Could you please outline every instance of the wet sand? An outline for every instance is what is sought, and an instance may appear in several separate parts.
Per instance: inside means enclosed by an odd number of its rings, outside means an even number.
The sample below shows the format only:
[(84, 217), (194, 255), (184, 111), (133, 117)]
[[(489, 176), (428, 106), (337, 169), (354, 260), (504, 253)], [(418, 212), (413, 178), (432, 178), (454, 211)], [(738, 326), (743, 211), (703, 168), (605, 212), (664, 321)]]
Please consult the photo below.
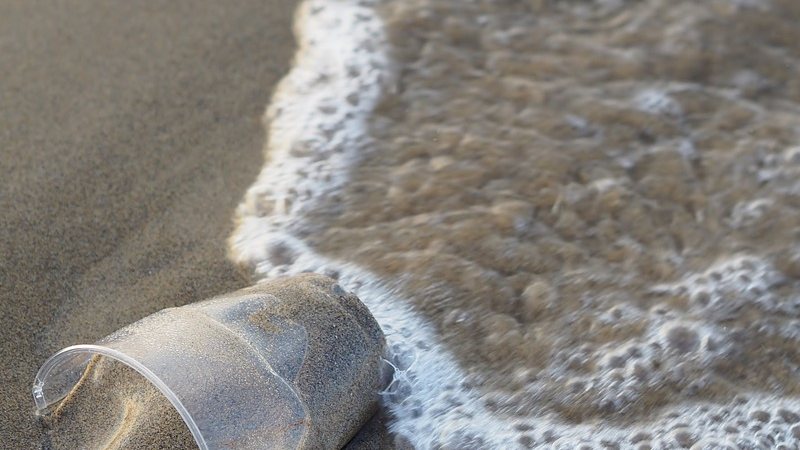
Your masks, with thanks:
[[(470, 448), (714, 448), (735, 442), (734, 448), (782, 443), (795, 449), (800, 435), (800, 393), (798, 199), (800, 95), (798, 5), (791, 0), (682, 2), (649, 1), (545, 2), (419, 0), (411, 2), (385, 2), (376, 7), (387, 24), (392, 68), (397, 76), (369, 120), (368, 143), (340, 189), (297, 192), (286, 201), (274, 192), (253, 190), (242, 215), (272, 214), (273, 203), (313, 202), (314, 207), (292, 208), (294, 229), (282, 244), (303, 256), (274, 263), (241, 245), (241, 259), (266, 274), (298, 270), (313, 257), (372, 272), (431, 321), (468, 375), (463, 390), (479, 393), (483, 404), (509, 425), (506, 429), (465, 430), (453, 411), (470, 402), (448, 391), (410, 407), (419, 419), (408, 434), (426, 444)], [(240, 243), (251, 237), (254, 220), (242, 226)], [(327, 173), (323, 164), (298, 178)], [(325, 124), (334, 140), (346, 121), (339, 128)], [(423, 428), (429, 423), (440, 424), (441, 433)]]
[[(513, 395), (498, 395), (503, 408), (525, 414), (552, 408), (571, 421), (645, 414), (684, 395), (699, 399), (731, 398), (739, 390), (759, 389), (767, 378), (784, 396), (800, 395), (800, 378), (786, 368), (800, 362), (800, 346), (783, 342), (794, 325), (780, 316), (797, 317), (798, 189), (795, 178), (800, 160), (797, 126), (800, 115), (800, 87), (794, 77), (800, 29), (791, 25), (800, 17), (800, 8), (791, 0), (766, 2), (760, 7), (739, 7), (723, 0), (700, 5), (689, 2), (566, 2), (549, 5), (432, 0), (412, 3), (388, 2), (384, 8), (397, 63), (403, 70), (396, 93), (386, 95), (370, 123), (374, 148), (352, 171), (352, 179), (337, 196), (336, 214), (310, 214), (317, 228), (303, 236), (322, 254), (356, 262), (401, 286), (419, 309), (432, 318), (465, 365), (480, 373), (482, 382)], [(613, 392), (605, 372), (631, 370), (638, 357), (613, 356), (629, 345), (640, 346), (647, 366), (657, 359), (698, 374), (714, 366), (703, 392), (689, 394), (691, 375), (664, 390), (660, 382), (644, 382), (629, 392)], [(733, 338), (722, 327), (747, 333), (749, 341), (734, 348), (706, 348), (708, 339), (722, 344)], [(576, 397), (565, 393), (566, 384), (580, 380), (591, 388)], [(749, 330), (754, 322), (774, 328), (772, 332)], [(783, 355), (776, 363), (761, 347)], [(661, 377), (663, 370), (653, 368), (649, 376)]]
[(274, 85), (286, 71), (294, 51), (291, 24), (296, 1), (175, 2), (54, 1), (5, 1), (0, 4), (0, 200), (0, 406), (0, 431), (5, 449), (32, 449), (40, 446), (30, 387), (38, 366), (57, 349), (79, 342), (91, 342), (158, 309), (203, 299), (248, 285), (247, 277), (227, 261), (225, 240), (230, 232), (232, 212), (262, 163), (263, 127), (260, 120)]

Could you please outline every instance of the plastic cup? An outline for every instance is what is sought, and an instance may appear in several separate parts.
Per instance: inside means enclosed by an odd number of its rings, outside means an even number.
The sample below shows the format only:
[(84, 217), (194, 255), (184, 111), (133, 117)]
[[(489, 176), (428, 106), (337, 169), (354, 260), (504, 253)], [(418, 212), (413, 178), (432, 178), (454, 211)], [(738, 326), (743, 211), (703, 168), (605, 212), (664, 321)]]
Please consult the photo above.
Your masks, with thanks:
[(339, 449), (350, 439), (375, 411), (379, 391), (386, 385), (387, 376), (383, 360), (385, 341), (381, 330), (367, 309), (355, 295), (347, 293), (330, 278), (308, 274), (275, 280), (199, 303), (163, 310), (126, 327), (91, 345), (77, 345), (63, 349), (47, 360), (38, 372), (32, 390), (38, 413), (46, 414), (76, 386), (94, 355), (101, 355), (118, 360), (139, 372), (165, 395), (183, 418), (201, 450), (232, 449)]

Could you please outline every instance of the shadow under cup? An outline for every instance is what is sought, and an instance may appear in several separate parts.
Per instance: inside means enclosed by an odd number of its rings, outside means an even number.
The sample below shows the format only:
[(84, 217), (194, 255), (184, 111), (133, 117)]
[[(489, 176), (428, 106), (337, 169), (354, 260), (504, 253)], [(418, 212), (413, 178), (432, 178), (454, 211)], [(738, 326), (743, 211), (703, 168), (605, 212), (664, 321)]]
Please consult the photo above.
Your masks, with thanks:
[(46, 414), (49, 407), (66, 397), (79, 382), (93, 357), (101, 355), (116, 359), (138, 371), (162, 392), (179, 412), (201, 450), (230, 449), (266, 449), (341, 448), (375, 411), (378, 393), (386, 384), (386, 372), (382, 358), (385, 348), (384, 336), (367, 309), (354, 295), (345, 293), (333, 280), (317, 275), (303, 275), (273, 281), (207, 301), (161, 311), (128, 326), (91, 345), (77, 345), (63, 349), (45, 362), (38, 372), (33, 388), (34, 401), (40, 413)]

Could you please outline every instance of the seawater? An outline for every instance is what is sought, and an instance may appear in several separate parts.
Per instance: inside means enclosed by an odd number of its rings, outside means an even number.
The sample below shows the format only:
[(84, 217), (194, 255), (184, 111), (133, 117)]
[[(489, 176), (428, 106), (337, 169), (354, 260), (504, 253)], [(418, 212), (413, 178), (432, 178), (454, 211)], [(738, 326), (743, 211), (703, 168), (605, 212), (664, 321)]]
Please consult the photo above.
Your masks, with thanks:
[(397, 375), (384, 397), (392, 429), (417, 448), (656, 449), (798, 449), (800, 440), (800, 129), (800, 27), (800, 5), (791, 0), (629, 1), (309, 0), (301, 5), (296, 24), (299, 47), (293, 68), (279, 86), (264, 118), (268, 133), (265, 167), (237, 211), (237, 228), (230, 240), (232, 256), (261, 279), (311, 270), (336, 277), (367, 304), (386, 333)]

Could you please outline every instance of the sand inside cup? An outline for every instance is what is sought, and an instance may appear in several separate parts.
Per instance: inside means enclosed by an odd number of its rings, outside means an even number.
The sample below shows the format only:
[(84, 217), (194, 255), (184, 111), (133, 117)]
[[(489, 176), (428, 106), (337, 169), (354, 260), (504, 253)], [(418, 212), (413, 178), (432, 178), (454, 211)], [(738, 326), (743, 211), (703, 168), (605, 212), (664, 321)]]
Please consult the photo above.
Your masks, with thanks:
[(44, 417), (52, 450), (96, 449), (159, 450), (163, 449), (184, 450), (197, 450), (198, 446), (179, 414), (160, 391), (140, 374), (130, 367), (111, 358), (96, 356), (90, 363), (84, 375), (75, 387), (50, 415)]
[[(210, 449), (224, 448), (339, 449), (346, 445), (376, 412), (378, 393), (388, 382), (382, 362), (386, 344), (380, 328), (360, 300), (327, 277), (307, 274), (268, 281), (256, 286), (182, 308), (165, 310), (127, 327), (98, 342), (111, 348), (123, 341), (133, 353), (119, 352), (145, 366), (172, 391), (202, 432), (202, 438)], [(95, 356), (74, 388), (43, 417), (53, 449), (154, 449), (158, 448), (195, 449), (199, 447), (176, 409), (157, 387), (130, 367), (116, 360)], [(240, 343), (258, 355), (259, 371), (252, 371), (250, 355), (238, 360)], [(148, 350), (136, 357), (135, 347), (145, 345)], [(260, 379), (260, 370), (273, 375)], [(218, 331), (206, 334), (205, 326)], [(291, 407), (301, 401), (302, 410)], [(166, 360), (168, 367), (157, 367)]]
[(296, 276), (274, 279), (240, 292), (256, 292), (274, 296), (278, 301), (274, 309), (264, 314), (254, 314), (249, 318), (253, 323), (267, 330), (271, 329), (276, 318), (291, 320), (303, 326), (308, 334), (308, 345), (302, 365), (294, 378), (286, 381), (293, 383), (304, 404), (308, 407), (313, 431), (302, 448), (315, 449), (340, 449), (351, 439), (376, 411), (379, 391), (383, 389), (388, 381), (381, 358), (384, 354), (385, 341), (381, 330), (369, 311), (354, 294), (348, 293), (331, 278), (313, 274), (304, 274)]
[[(379, 392), (387, 382), (381, 361), (385, 345), (383, 334), (367, 308), (354, 294), (348, 293), (332, 279), (318, 275), (307, 274), (270, 281), (252, 289), (272, 294), (283, 300), (275, 313), (294, 320), (304, 326), (308, 334), (308, 347), (303, 365), (294, 381), (297, 391), (311, 412), (317, 432), (318, 444), (306, 448), (341, 448), (376, 411)], [(269, 327), (270, 315), (250, 318), (261, 327)]]

